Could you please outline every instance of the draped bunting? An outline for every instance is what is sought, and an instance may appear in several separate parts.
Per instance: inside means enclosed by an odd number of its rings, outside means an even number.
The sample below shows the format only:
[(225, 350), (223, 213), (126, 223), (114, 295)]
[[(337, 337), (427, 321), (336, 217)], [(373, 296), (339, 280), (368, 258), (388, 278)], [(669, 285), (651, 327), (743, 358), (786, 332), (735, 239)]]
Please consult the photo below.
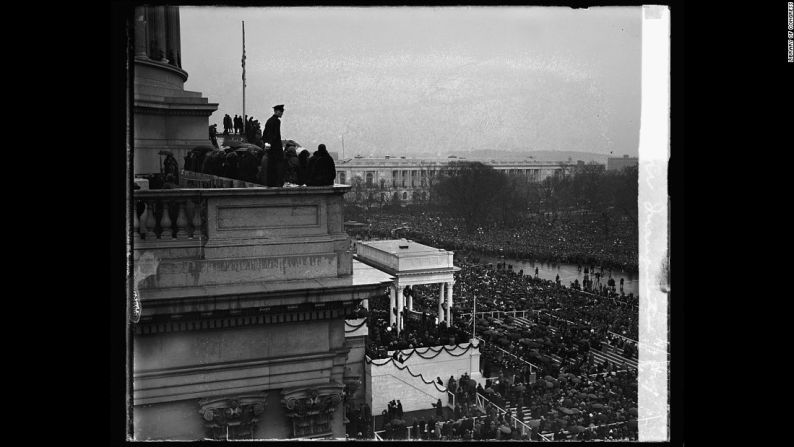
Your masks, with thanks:
[[(367, 320), (365, 317), (360, 324), (356, 326), (351, 324), (346, 320), (345, 321), (345, 332), (348, 333), (354, 332), (360, 328), (364, 325), (367, 324)], [(352, 328), (353, 329), (348, 329), (348, 328)]]
[[(419, 348), (413, 348), (407, 355), (402, 351), (398, 351), (404, 355), (404, 361), (410, 358), (415, 354), (421, 358), (427, 360), (435, 358), (443, 351), (454, 357), (459, 357), (467, 353), (471, 349), (479, 349), (479, 345), (475, 347), (470, 343), (461, 343), (463, 344), (458, 344), (451, 348), (447, 348), (447, 346), (440, 346), (437, 350), (432, 347), (426, 347), (423, 352), (419, 352)], [(454, 354), (451, 352), (464, 347), (467, 349), (459, 354)], [(429, 352), (435, 353), (434, 355), (424, 356)]]
[(412, 377), (417, 377), (421, 379), (425, 384), (430, 384), (432, 383), (439, 392), (448, 392), (447, 387), (439, 385), (436, 380), (426, 380), (421, 373), (414, 374), (411, 370), (407, 365), (400, 366), (398, 362), (391, 358), (385, 359), (380, 359), (385, 361), (381, 363), (377, 363), (369, 358), (369, 356), (365, 356), (366, 363), (374, 364), (377, 366), (382, 366), (388, 364), (389, 362), (393, 362), (395, 367), (402, 371), (407, 369), (407, 370)]

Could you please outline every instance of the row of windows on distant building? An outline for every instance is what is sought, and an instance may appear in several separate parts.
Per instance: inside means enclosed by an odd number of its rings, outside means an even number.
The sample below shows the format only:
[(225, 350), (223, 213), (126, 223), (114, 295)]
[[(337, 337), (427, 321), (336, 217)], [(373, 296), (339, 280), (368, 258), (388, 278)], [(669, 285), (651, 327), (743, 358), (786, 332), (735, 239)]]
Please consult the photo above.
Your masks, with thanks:
[[(447, 170), (442, 170), (438, 171), (434, 170), (393, 170), (391, 178), (391, 187), (428, 187), (428, 178), (432, 178), (438, 175), (439, 173), (444, 174)], [(542, 170), (540, 169), (499, 169), (509, 175), (514, 175), (523, 176), (529, 179), (540, 180), (560, 170), (556, 168)], [(370, 171), (364, 175), (363, 180), (367, 186), (373, 186), (375, 180), (376, 172)], [(337, 171), (337, 181), (342, 184), (348, 184), (348, 176), (346, 171)], [(386, 187), (388, 180), (384, 178), (380, 178), (380, 185), (382, 188)], [(541, 178), (541, 174), (546, 176)], [(382, 175), (385, 172), (380, 171)]]

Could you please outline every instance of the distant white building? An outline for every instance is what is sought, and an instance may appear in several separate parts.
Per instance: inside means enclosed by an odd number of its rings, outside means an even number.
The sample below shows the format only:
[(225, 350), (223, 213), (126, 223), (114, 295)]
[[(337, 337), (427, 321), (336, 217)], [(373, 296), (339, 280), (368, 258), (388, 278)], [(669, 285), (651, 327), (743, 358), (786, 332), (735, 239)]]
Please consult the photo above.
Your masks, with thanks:
[(479, 161), (488, 166), (511, 175), (520, 176), (534, 182), (541, 181), (565, 169), (571, 168), (573, 164), (566, 162), (546, 162), (531, 160), (502, 161), (498, 160), (467, 160), (463, 158), (417, 158), (395, 157), (388, 155), (384, 157), (372, 158), (356, 157), (336, 162), (337, 176), (334, 182), (355, 186), (347, 195), (351, 197), (363, 191), (356, 191), (356, 177), (365, 190), (364, 194), (372, 194), (374, 203), (383, 203), (398, 197), (401, 204), (419, 203), (429, 200), (431, 188), (448, 169), (450, 162), (471, 161)]

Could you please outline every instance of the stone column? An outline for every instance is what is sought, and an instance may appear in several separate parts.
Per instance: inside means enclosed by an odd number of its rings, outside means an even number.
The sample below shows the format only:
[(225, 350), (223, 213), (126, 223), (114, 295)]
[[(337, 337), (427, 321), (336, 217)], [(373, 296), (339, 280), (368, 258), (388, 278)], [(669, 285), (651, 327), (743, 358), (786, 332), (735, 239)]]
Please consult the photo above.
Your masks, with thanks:
[(411, 295), (407, 297), (407, 303), (408, 309), (412, 311), (413, 309), (413, 290), (411, 290)]
[(134, 22), (135, 26), (134, 30), (135, 36), (135, 57), (148, 57), (147, 32), (146, 14), (145, 7), (136, 7), (135, 10)]
[(438, 306), (438, 322), (440, 323), (444, 321), (444, 311), (442, 305), (444, 301), (445, 293), (445, 283), (439, 283), (440, 287), (440, 290)]
[(156, 44), (157, 46), (155, 31), (156, 17), (154, 7), (143, 7), (145, 15), (146, 26), (147, 54), (150, 59), (159, 60), (159, 56), (156, 55), (157, 51)]
[(447, 325), (450, 326), (452, 325), (452, 318), (453, 292), (453, 288), (454, 282), (448, 282), (446, 287), (447, 289), (447, 318), (446, 316)]
[(391, 286), (389, 289), (390, 300), (389, 311), (389, 325), (392, 326), (396, 323), (396, 317), (393, 311), (396, 307), (396, 290), (394, 286)]
[(153, 7), (155, 19), (154, 29), (155, 33), (155, 46), (156, 54), (152, 55), (152, 58), (161, 62), (167, 63), (168, 62), (165, 51), (166, 47), (166, 33), (165, 6), (157, 6)]
[(166, 32), (167, 36), (166, 47), (166, 56), (171, 64), (181, 68), (181, 63), (180, 28), (178, 7), (174, 6), (165, 6), (166, 18)]
[(404, 306), (405, 296), (404, 296), (402, 288), (398, 285), (396, 289), (397, 297), (397, 326), (398, 334), (403, 330), (404, 324), (402, 312), (403, 312)]

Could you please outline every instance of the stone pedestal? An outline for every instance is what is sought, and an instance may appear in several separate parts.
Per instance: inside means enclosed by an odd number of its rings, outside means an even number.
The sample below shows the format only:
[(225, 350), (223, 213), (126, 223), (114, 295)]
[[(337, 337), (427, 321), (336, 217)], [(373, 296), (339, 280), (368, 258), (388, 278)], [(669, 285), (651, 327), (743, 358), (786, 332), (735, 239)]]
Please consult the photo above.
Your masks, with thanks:
[(198, 92), (184, 91), (184, 85), (188, 74), (176, 66), (136, 56), (135, 61), (134, 96), (134, 134), (133, 149), (134, 157), (133, 166), (134, 174), (160, 173), (161, 156), (157, 153), (164, 150), (172, 152), (182, 169), (185, 155), (195, 146), (210, 144), (208, 135), (209, 117), (218, 107), (218, 103), (211, 103)]

